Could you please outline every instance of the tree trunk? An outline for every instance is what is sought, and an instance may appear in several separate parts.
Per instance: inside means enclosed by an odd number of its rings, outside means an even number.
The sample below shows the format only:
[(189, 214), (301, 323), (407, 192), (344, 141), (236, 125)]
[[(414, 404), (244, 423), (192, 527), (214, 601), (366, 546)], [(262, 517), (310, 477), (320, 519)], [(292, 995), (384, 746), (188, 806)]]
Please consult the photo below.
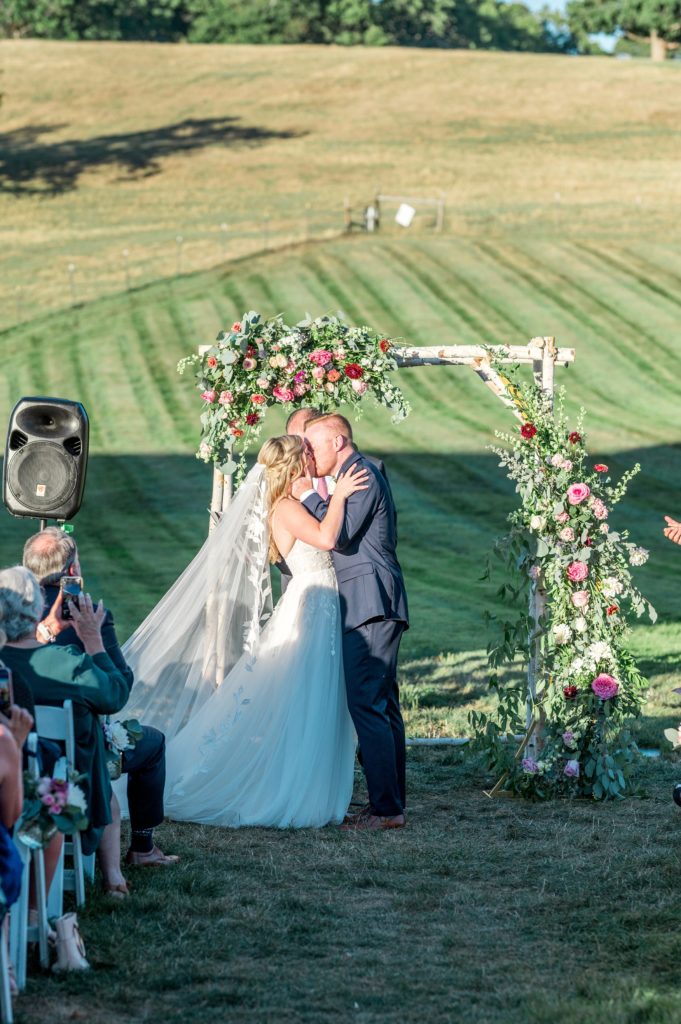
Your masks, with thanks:
[(651, 57), (652, 61), (662, 61), (666, 60), (667, 54), (667, 41), (659, 36), (657, 30), (652, 30), (650, 35)]

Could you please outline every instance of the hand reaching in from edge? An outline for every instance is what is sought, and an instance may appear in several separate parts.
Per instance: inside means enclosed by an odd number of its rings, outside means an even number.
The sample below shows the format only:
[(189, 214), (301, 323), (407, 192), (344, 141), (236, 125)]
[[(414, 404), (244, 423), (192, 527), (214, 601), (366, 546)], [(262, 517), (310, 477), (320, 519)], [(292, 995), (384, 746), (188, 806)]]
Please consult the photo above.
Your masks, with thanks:
[(339, 494), (343, 499), (358, 491), (367, 489), (369, 472), (355, 463), (348, 471), (338, 478), (335, 489), (334, 494)]
[(10, 708), (10, 718), (0, 713), (0, 724), (5, 725), (12, 735), (19, 750), (22, 749), (27, 737), (33, 726), (34, 720), (31, 714), (25, 709), (13, 703)]
[(669, 516), (664, 516), (665, 520), (668, 525), (663, 531), (665, 536), (671, 541), (676, 544), (681, 544), (681, 523)]

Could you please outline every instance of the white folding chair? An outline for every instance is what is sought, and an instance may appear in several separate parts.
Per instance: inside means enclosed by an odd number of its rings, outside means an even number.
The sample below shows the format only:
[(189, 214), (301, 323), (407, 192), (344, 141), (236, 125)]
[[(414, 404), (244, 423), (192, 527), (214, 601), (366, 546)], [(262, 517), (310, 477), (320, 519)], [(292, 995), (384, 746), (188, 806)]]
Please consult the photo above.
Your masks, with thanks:
[[(49, 966), (47, 904), (44, 853), (42, 849), (31, 850), (15, 835), (15, 843), (23, 863), (22, 883), (19, 898), (10, 911), (10, 957), (14, 966), (17, 985), (20, 991), (25, 988), (27, 964), (27, 944), (38, 941), (41, 966), (45, 969)], [(30, 733), (27, 739), (26, 745), (29, 757), (29, 771), (36, 778), (40, 777), (37, 757), (38, 738), (36, 733)], [(37, 924), (31, 925), (29, 921), (29, 898), (31, 871), (32, 866), (35, 872), (36, 900), (38, 919)]]
[(4, 936), (0, 931), (0, 1018), (4, 1024), (13, 1024), (14, 1019), (13, 1013), (10, 984), (10, 960), (8, 955), (7, 944)]
[[(80, 834), (76, 832), (65, 838), (60, 859), (48, 898), (48, 912), (50, 917), (61, 917), (63, 913), (63, 893), (65, 891), (75, 891), (77, 905), (82, 905), (85, 901), (85, 874), (91, 881), (94, 877), (94, 855), (83, 857)], [(66, 760), (70, 769), (75, 769), (75, 741), (72, 700), (65, 700), (62, 708), (36, 704), (35, 711), (36, 728), (40, 737), (65, 743)], [(64, 868), (65, 855), (71, 855), (73, 862), (73, 869)]]

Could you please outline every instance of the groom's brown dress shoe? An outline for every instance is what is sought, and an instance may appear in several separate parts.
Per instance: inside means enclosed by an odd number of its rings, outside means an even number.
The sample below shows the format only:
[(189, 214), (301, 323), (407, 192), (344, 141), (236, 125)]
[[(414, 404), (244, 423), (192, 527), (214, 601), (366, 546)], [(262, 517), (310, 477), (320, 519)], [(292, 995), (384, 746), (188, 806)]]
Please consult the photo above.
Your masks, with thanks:
[(370, 804), (366, 804), (357, 812), (346, 814), (343, 820), (343, 825), (355, 823), (361, 819), (372, 815), (373, 812)]
[(369, 814), (359, 818), (353, 822), (349, 822), (340, 826), (340, 830), (349, 832), (360, 831), (378, 831), (405, 828), (406, 822), (406, 818), (404, 814), (393, 816), (381, 816), (370, 813)]
[(128, 850), (125, 860), (127, 865), (134, 867), (166, 867), (171, 866), (179, 862), (179, 856), (173, 855), (166, 855), (155, 845), (149, 853), (142, 853)]

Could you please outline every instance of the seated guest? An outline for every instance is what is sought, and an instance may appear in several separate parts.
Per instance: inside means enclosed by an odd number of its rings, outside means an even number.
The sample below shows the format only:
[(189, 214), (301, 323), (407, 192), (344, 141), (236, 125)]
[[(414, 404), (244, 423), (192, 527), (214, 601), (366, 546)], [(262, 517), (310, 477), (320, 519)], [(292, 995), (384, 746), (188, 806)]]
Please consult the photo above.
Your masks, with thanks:
[(104, 828), (111, 822), (111, 787), (107, 765), (104, 738), (99, 715), (116, 713), (128, 700), (130, 685), (105, 651), (101, 636), (104, 609), (100, 604), (95, 610), (88, 595), (82, 595), (80, 611), (74, 609), (74, 625), (84, 649), (41, 643), (36, 638), (36, 628), (43, 617), (44, 598), (36, 577), (24, 567), (17, 566), (0, 571), (0, 621), (6, 635), (6, 642), (2, 650), (2, 660), (29, 688), (36, 704), (61, 706), (66, 699), (73, 700), (76, 753), (76, 770), (85, 776), (82, 783), (87, 799), (89, 828), (80, 835), (85, 854), (95, 853)]
[[(34, 721), (31, 715), (19, 706), (12, 705), (9, 719), (0, 713), (0, 920), (2, 924), (2, 936), (0, 940), (7, 943), (8, 937), (6, 914), (19, 897), (21, 886), (22, 864), (18, 851), (12, 838), (12, 829), (21, 815), (23, 804), (23, 783), (22, 748)], [(17, 994), (16, 982), (10, 973), (10, 987), (13, 995)]]
[[(123, 752), (122, 771), (128, 775), (127, 794), (131, 826), (131, 844), (125, 859), (130, 866), (168, 866), (177, 862), (179, 858), (165, 854), (153, 843), (153, 829), (162, 823), (164, 816), (163, 795), (165, 784), (165, 737), (159, 730), (142, 725), (143, 735), (132, 750)], [(57, 527), (50, 527), (29, 538), (24, 547), (23, 563), (37, 578), (44, 590), (46, 601), (46, 625), (57, 646), (73, 645), (85, 650), (76, 630), (58, 615), (52, 620), (47, 610), (59, 602), (59, 581), (62, 576), (81, 576), (78, 548), (72, 537)], [(108, 878), (107, 889), (113, 893), (127, 894), (126, 882), (120, 872), (120, 808), (114, 795), (112, 807), (112, 822), (107, 828), (100, 844), (100, 856), (103, 872)], [(131, 688), (133, 684), (133, 674), (122, 653), (117, 637), (112, 612), (106, 608), (101, 627), (101, 636), (105, 651)]]

